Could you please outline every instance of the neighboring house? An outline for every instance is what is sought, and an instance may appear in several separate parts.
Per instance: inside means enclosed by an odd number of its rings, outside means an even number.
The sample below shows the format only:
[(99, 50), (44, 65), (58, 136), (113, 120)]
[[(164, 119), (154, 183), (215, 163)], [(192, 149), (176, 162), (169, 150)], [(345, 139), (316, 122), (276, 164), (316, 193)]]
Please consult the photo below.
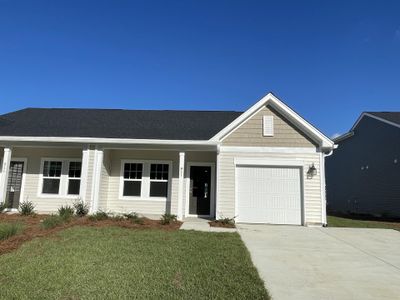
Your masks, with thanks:
[(270, 93), (245, 112), (215, 111), (154, 111), (75, 109), (38, 109), (30, 108), (3, 115), (0, 119), (0, 145), (3, 151), (0, 197), (16, 209), (20, 202), (28, 200), (34, 203), (38, 212), (56, 212), (61, 205), (72, 204), (74, 200), (81, 199), (89, 204), (91, 213), (100, 210), (118, 213), (132, 211), (151, 217), (158, 217), (165, 212), (176, 214), (179, 219), (192, 216), (216, 218), (233, 216), (239, 222), (308, 225), (326, 224), (324, 156), (333, 149), (334, 143), (282, 102)]
[(350, 131), (334, 140), (339, 146), (333, 155), (327, 158), (326, 167), (327, 171), (327, 194), (328, 210), (335, 212), (376, 215), (377, 216), (400, 217), (400, 112), (363, 112)]

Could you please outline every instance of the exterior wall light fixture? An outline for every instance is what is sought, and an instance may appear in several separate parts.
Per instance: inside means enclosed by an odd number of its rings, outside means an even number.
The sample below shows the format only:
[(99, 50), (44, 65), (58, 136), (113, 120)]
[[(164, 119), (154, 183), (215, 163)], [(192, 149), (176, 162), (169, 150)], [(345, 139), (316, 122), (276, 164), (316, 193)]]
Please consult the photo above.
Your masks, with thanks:
[(307, 172), (307, 178), (313, 178), (316, 174), (317, 176), (317, 170), (313, 163), (309, 168)]

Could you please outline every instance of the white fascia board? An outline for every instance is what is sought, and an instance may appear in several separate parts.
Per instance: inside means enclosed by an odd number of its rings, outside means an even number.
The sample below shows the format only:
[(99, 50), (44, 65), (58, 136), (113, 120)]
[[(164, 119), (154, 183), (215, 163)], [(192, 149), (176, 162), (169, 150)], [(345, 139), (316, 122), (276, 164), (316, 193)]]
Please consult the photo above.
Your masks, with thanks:
[(226, 127), (223, 129), (212, 138), (211, 141), (219, 141), (250, 117), (258, 111), (264, 106), (271, 103), (273, 107), (279, 110), (279, 112), (283, 114), (300, 127), (304, 132), (320, 142), (321, 148), (334, 148), (334, 142), (305, 120), (299, 115), (275, 96), (271, 93), (269, 93), (251, 107)]
[(219, 143), (211, 140), (168, 140), (146, 139), (133, 139), (111, 138), (97, 138), (75, 137), (39, 137), (5, 136), (0, 136), (0, 141), (4, 141), (11, 142), (15, 141), (22, 142), (43, 142), (66, 143), (73, 143), (96, 144), (129, 144), (162, 145), (216, 145)]
[(365, 113), (362, 113), (353, 126), (350, 130), (352, 132), (359, 123), (362, 119), (362, 118), (366, 116), (380, 121), (387, 124), (391, 125), (395, 127), (400, 128), (400, 125), (398, 124), (387, 120), (376, 116), (368, 113), (363, 112)]
[(255, 147), (235, 146), (220, 146), (220, 153), (317, 153), (317, 149), (313, 147)]

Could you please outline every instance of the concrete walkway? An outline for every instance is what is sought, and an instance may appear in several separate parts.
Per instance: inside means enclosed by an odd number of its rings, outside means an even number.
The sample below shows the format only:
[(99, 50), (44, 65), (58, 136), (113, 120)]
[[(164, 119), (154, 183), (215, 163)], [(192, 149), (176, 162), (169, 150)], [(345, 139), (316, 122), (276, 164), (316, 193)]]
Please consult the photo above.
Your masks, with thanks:
[(353, 299), (400, 299), (400, 232), (392, 230), (380, 229), (336, 228), (312, 228), (292, 226), (252, 225), (243, 225), (238, 225), (239, 232), (250, 253), (253, 261), (272, 296), (275, 300), (296, 299), (338, 299), (342, 300)]
[(209, 232), (235, 232), (238, 230), (236, 229), (229, 228), (211, 227), (208, 222), (211, 221), (207, 219), (195, 218), (186, 218), (180, 228), (182, 230), (191, 230)]

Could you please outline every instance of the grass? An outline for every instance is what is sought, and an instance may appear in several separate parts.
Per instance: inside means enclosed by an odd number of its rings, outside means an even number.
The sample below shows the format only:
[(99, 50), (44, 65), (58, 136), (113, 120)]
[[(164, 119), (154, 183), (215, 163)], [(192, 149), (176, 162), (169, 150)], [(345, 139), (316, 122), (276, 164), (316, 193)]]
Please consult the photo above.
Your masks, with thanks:
[(248, 252), (237, 233), (212, 233), (187, 231), (136, 230), (114, 227), (81, 227), (77, 226), (60, 232), (55, 236), (33, 240), (25, 244), (16, 251), (0, 256), (0, 286), (8, 287), (0, 290), (0, 299), (132, 299), (243, 299), (269, 299), (263, 283), (251, 261)]
[(17, 223), (0, 223), (0, 241), (3, 240), (7, 239), (12, 236), (22, 231), (23, 227), (21, 224)]
[(61, 225), (68, 220), (65, 219), (67, 215), (63, 215), (64, 217), (57, 215), (51, 215), (43, 219), (42, 226), (45, 229), (49, 229), (54, 228)]
[(400, 222), (392, 222), (372, 220), (360, 220), (349, 217), (328, 216), (328, 227), (342, 227), (365, 228), (379, 228), (400, 230)]

